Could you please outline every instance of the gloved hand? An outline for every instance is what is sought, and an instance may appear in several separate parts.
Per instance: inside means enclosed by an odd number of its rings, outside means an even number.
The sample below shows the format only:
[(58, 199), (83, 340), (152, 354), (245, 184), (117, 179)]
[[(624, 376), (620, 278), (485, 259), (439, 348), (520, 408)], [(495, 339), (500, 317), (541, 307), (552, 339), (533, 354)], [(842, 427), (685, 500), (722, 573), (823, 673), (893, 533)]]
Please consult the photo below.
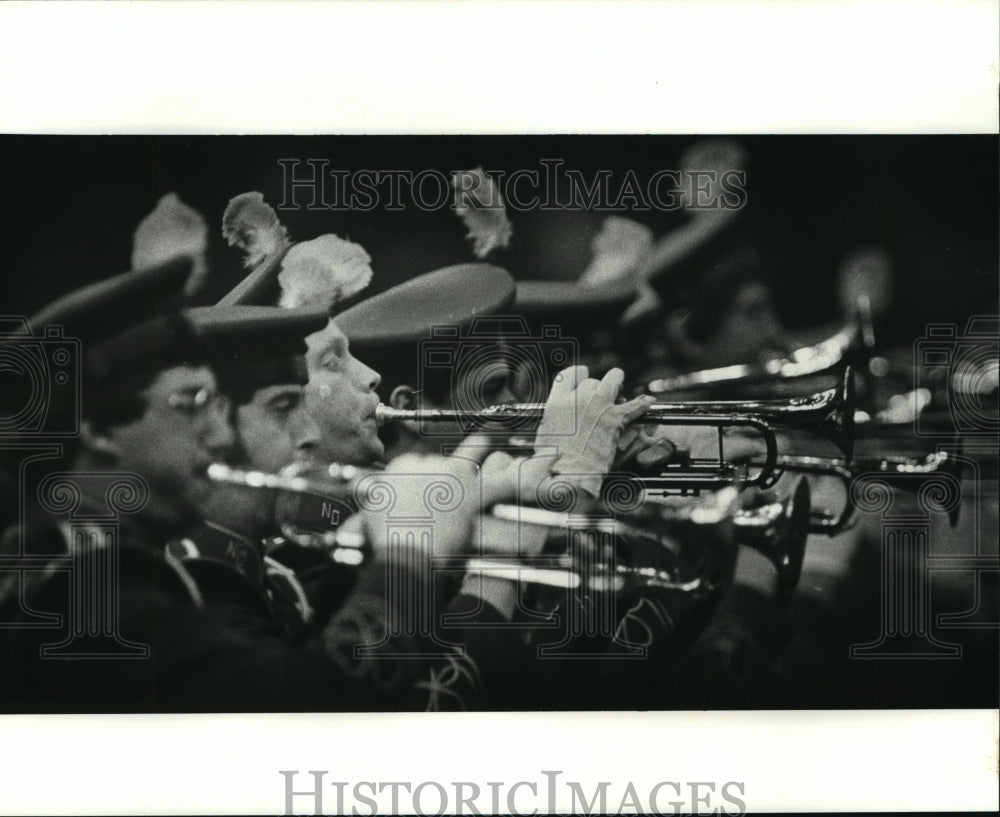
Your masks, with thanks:
[(594, 496), (599, 495), (601, 485), (614, 460), (623, 431), (629, 423), (642, 415), (656, 400), (650, 395), (643, 395), (619, 405), (615, 402), (624, 380), (624, 372), (618, 368), (611, 369), (601, 381), (588, 377), (587, 367), (578, 366), (565, 369), (556, 376), (535, 439), (535, 455), (532, 459), (539, 465), (547, 463), (549, 474), (562, 475)]
[(623, 429), (613, 467), (614, 471), (626, 471), (633, 467), (642, 470), (657, 468), (669, 462), (676, 452), (676, 446), (672, 439), (675, 429), (664, 425), (643, 426), (635, 424)]
[(478, 466), (475, 461), (459, 456), (405, 454), (390, 462), (385, 471), (365, 477), (359, 481), (357, 494), (365, 529), (370, 540), (376, 557), (384, 557), (389, 550), (391, 529), (411, 552), (408, 558), (429, 558), (432, 549), (435, 556), (453, 556), (469, 548), (473, 523), (482, 506), (482, 492)]
[[(669, 438), (676, 448), (687, 450), (693, 458), (714, 458), (718, 456), (718, 433), (716, 428), (708, 426), (659, 426), (669, 433)], [(759, 432), (735, 427), (724, 430), (724, 451), (726, 460), (735, 463), (744, 462), (751, 459), (762, 460), (765, 454), (764, 442)]]

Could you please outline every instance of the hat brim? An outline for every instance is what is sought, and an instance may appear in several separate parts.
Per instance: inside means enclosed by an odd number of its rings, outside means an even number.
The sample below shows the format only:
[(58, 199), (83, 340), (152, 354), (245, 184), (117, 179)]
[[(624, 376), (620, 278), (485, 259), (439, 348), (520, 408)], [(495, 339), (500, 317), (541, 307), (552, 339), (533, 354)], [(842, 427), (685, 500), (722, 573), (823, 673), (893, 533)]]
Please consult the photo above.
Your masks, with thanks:
[(469, 326), (477, 317), (502, 314), (509, 311), (515, 296), (515, 284), (508, 272), (500, 267), (486, 263), (467, 263), (447, 267), (424, 274), (361, 301), (335, 316), (337, 324), (348, 338), (353, 348), (373, 349), (403, 347), (428, 337), (435, 326)]
[(631, 283), (613, 283), (591, 286), (581, 284), (577, 282), (532, 280), (518, 282), (514, 311), (528, 318), (553, 319), (568, 317), (576, 321), (585, 317), (600, 317), (603, 321), (616, 320), (638, 296)]

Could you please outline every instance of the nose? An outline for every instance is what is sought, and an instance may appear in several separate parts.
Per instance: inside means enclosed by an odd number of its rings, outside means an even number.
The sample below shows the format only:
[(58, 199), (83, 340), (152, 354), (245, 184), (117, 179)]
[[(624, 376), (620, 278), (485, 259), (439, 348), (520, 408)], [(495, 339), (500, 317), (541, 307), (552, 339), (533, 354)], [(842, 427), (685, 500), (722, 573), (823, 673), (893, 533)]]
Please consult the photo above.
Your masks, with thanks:
[(354, 381), (364, 389), (374, 391), (380, 384), (382, 379), (380, 374), (355, 358), (353, 362), (355, 366), (355, 374)]
[(212, 454), (215, 459), (220, 459), (225, 457), (233, 447), (235, 443), (235, 433), (229, 418), (228, 412), (221, 410), (208, 412), (203, 439), (203, 444)]
[(302, 405), (294, 411), (292, 422), (292, 438), (296, 453), (300, 458), (307, 459), (313, 456), (318, 449), (321, 437), (321, 431), (312, 414)]

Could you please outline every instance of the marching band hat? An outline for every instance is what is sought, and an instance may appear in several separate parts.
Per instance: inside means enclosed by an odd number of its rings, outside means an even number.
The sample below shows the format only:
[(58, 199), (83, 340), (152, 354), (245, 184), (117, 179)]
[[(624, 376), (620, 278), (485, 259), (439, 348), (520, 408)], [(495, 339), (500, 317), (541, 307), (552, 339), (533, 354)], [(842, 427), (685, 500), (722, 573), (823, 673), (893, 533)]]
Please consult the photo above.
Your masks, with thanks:
[[(268, 257), (229, 292), (217, 302), (216, 306), (274, 306), (285, 302), (287, 294), (281, 281), (291, 263), (304, 270), (312, 262), (317, 266), (322, 266), (322, 245), (316, 242), (338, 238), (331, 235), (283, 247)], [(370, 279), (370, 270), (360, 289), (354, 289), (359, 285), (353, 281), (338, 281), (336, 271), (337, 259), (330, 259), (326, 281), (329, 287), (327, 314), (331, 316), (348, 308), (364, 299), (367, 295), (363, 290)], [(348, 267), (347, 278), (356, 277), (353, 268), (357, 263), (357, 259), (350, 259), (352, 263)], [(321, 282), (311, 281), (310, 286), (315, 290), (323, 287)], [(361, 251), (359, 246), (341, 239), (341, 244), (356, 247)], [(315, 243), (311, 258), (306, 255)], [(368, 261), (366, 254), (362, 261)]]
[(518, 282), (514, 311), (531, 321), (560, 323), (564, 321), (571, 325), (588, 326), (595, 322), (606, 325), (612, 325), (616, 323), (629, 305), (636, 299), (635, 286), (629, 282), (617, 282), (600, 285), (587, 285), (572, 281), (557, 281), (527, 280)]
[[(125, 273), (82, 287), (57, 299), (28, 319), (23, 333), (37, 347), (45, 346), (50, 367), (29, 376), (8, 377), (0, 394), (0, 415), (4, 426), (17, 428), (20, 433), (47, 434), (78, 439), (79, 420), (99, 418), (99, 422), (111, 422), (128, 415), (134, 410), (137, 390), (160, 372), (174, 366), (200, 363), (205, 359), (190, 324), (181, 315), (187, 283), (192, 270), (192, 258), (181, 255), (156, 266)], [(38, 416), (32, 408), (43, 397), (44, 412)], [(35, 370), (34, 364), (13, 368), (26, 374)], [(47, 387), (39, 392), (39, 382)]]
[(331, 233), (304, 241), (292, 242), (276, 211), (265, 202), (260, 192), (249, 192), (231, 198), (223, 216), (223, 234), (229, 244), (244, 251), (244, 264), (252, 271), (216, 304), (220, 306), (254, 305), (293, 308), (323, 306), (332, 313), (359, 301), (372, 278), (369, 255), (361, 245)]
[(454, 265), (421, 275), (362, 301), (336, 316), (335, 322), (348, 338), (353, 354), (382, 374), (384, 388), (391, 390), (394, 385), (415, 384), (420, 374), (418, 348), (420, 341), (433, 337), (456, 343), (471, 330), (483, 325), (489, 330), (497, 327), (486, 318), (508, 316), (515, 297), (515, 282), (507, 271), (495, 265), (477, 262)]
[(306, 350), (305, 338), (326, 326), (328, 319), (326, 310), (313, 308), (288, 309), (265, 306), (215, 306), (192, 308), (185, 312), (199, 338), (204, 340), (206, 353), (222, 389), (228, 391), (236, 389), (255, 390), (266, 386), (287, 383), (306, 384), (308, 377), (304, 357)]
[(91, 377), (100, 377), (141, 362), (155, 362), (157, 370), (199, 356), (188, 327), (178, 314), (184, 303), (185, 285), (192, 270), (192, 258), (178, 255), (169, 261), (147, 269), (127, 272), (68, 293), (54, 301), (29, 319), (30, 332), (37, 337), (62, 337), (79, 339), (84, 367)]
[[(611, 352), (618, 344), (619, 328), (623, 315), (636, 298), (636, 291), (631, 281), (620, 281), (596, 285), (587, 285), (575, 282), (533, 280), (517, 282), (517, 299), (513, 310), (527, 320), (531, 331), (536, 334), (552, 331), (546, 327), (558, 327), (560, 337), (576, 341), (580, 352), (597, 371), (611, 364)], [(588, 360), (594, 353), (608, 358), (608, 361)]]
[(432, 327), (448, 327), (467, 328), (480, 316), (499, 315), (509, 310), (515, 299), (515, 282), (506, 270), (488, 263), (467, 263), (447, 267), (421, 275), (366, 299), (339, 314), (335, 321), (351, 342), (352, 348), (370, 350), (405, 347), (429, 336)]

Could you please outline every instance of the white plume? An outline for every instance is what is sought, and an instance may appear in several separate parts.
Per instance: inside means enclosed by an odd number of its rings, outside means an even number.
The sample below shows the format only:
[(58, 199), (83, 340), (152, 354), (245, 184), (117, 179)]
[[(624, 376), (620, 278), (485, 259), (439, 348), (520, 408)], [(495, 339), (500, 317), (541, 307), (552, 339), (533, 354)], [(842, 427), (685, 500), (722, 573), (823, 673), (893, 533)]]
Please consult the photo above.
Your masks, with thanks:
[(179, 255), (190, 255), (193, 259), (193, 270), (187, 285), (188, 292), (196, 290), (208, 275), (206, 255), (208, 240), (208, 228), (204, 219), (198, 211), (181, 201), (176, 193), (172, 192), (161, 197), (156, 206), (139, 224), (134, 233), (130, 267), (134, 270), (155, 266)]
[(507, 215), (503, 200), (494, 182), (480, 167), (470, 170), (452, 172), (452, 183), (455, 190), (455, 209), (468, 231), (467, 238), (471, 239), (476, 257), (485, 258), (496, 249), (508, 247), (512, 236), (512, 225)]
[(229, 245), (238, 247), (245, 253), (244, 266), (249, 269), (257, 267), (264, 259), (285, 249), (289, 244), (288, 234), (285, 228), (280, 222), (274, 209), (263, 200), (263, 194), (259, 192), (247, 192), (230, 199), (223, 216), (223, 234)]
[(294, 244), (284, 257), (278, 279), (282, 289), (280, 305), (286, 307), (314, 306), (321, 305), (328, 307), (361, 291), (369, 285), (373, 275), (368, 254), (362, 246), (332, 234), (328, 234), (306, 242)]

